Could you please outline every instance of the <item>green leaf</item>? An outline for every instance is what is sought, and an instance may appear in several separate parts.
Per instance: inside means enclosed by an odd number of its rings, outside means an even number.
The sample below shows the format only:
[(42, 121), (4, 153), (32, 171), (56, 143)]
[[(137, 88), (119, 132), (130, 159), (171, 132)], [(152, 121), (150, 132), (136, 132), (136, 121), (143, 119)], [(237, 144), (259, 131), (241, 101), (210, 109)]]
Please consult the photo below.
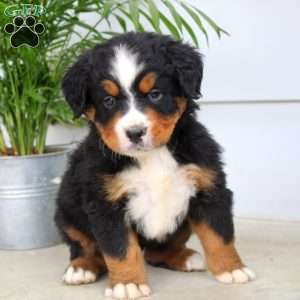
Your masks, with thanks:
[(129, 11), (131, 18), (132, 21), (134, 25), (135, 29), (135, 30), (139, 31), (140, 30), (139, 13), (139, 8), (138, 1), (136, 0), (128, 0), (129, 4)]
[(110, 37), (114, 37), (119, 35), (120, 33), (119, 32), (109, 31), (103, 31), (102, 34), (109, 35)]
[(195, 7), (194, 8), (206, 21), (215, 31), (217, 34), (220, 39), (221, 37), (222, 32), (224, 34), (229, 35), (229, 33), (217, 25), (215, 21), (213, 20), (201, 10)]
[(182, 6), (192, 18), (198, 26), (205, 36), (206, 38), (207, 43), (209, 43), (208, 34), (199, 17), (192, 9), (185, 4), (183, 3), (181, 3)]
[(98, 38), (102, 38), (102, 36), (100, 32), (92, 26), (82, 21), (79, 21), (78, 19), (77, 24), (77, 25), (88, 30), (88, 32), (92, 32), (96, 34), (98, 36), (100, 37)]
[(181, 36), (178, 30), (177, 29), (169, 20), (164, 14), (160, 12), (159, 14), (162, 21), (169, 31), (173, 36), (175, 39), (180, 40), (181, 38)]
[[(159, 12), (153, 0), (147, 0), (148, 7), (152, 22), (152, 24), (154, 28), (157, 32), (160, 32), (159, 22), (160, 24)], [(144, 11), (143, 12), (144, 14)]]
[(143, 25), (139, 23), (135, 25), (134, 22), (134, 21), (130, 13), (125, 10), (121, 7), (119, 7), (119, 10), (131, 21), (134, 26), (136, 31), (143, 32), (145, 31), (143, 26), (141, 26)]
[(196, 46), (199, 47), (199, 45), (196, 35), (193, 30), (190, 26), (184, 19), (184, 18), (181, 17), (181, 22), (182, 20), (183, 25), (189, 34), (193, 41)]
[(165, 0), (162, 2), (166, 5), (170, 12), (176, 24), (180, 31), (181, 33), (182, 31), (182, 24), (180, 15), (178, 14), (176, 9), (171, 3), (169, 0)]
[(104, 3), (103, 7), (102, 16), (102, 17), (106, 19), (107, 18), (108, 18), (111, 13), (113, 4), (114, 4), (114, 1), (110, 0), (106, 0)]
[(0, 30), (2, 31), (4, 26), (8, 23), (10, 23), (12, 20), (13, 19), (9, 17), (4, 14), (4, 12), (7, 6), (9, 6), (9, 5), (4, 3), (4, 2), (1, 1), (0, 4), (0, 28), (1, 26)]
[(114, 14), (114, 15), (123, 31), (126, 32), (127, 32), (127, 26), (126, 22), (123, 18), (116, 14)]
[(141, 16), (142, 14), (145, 18), (151, 25), (155, 31), (161, 33), (161, 29), (160, 28), (156, 29), (156, 27), (154, 23), (153, 24), (153, 19), (145, 12), (141, 9), (140, 10)]

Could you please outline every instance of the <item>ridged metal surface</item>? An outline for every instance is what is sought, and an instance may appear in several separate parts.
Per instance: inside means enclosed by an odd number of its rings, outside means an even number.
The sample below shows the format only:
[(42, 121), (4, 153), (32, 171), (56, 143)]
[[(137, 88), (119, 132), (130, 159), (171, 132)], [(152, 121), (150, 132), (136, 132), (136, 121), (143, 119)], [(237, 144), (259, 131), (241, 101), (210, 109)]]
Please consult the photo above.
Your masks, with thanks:
[(66, 167), (67, 159), (72, 148), (63, 149), (57, 147), (58, 152), (49, 153), (45, 155), (0, 158), (0, 249), (29, 249), (45, 247), (55, 245), (61, 241), (53, 220), (55, 209), (55, 200), (61, 179)]

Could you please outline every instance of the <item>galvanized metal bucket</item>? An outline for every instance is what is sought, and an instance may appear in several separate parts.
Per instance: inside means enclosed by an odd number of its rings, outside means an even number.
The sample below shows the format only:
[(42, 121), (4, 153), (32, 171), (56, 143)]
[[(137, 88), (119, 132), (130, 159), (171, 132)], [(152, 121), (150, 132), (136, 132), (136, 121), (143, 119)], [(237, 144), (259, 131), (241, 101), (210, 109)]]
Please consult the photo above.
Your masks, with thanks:
[(46, 154), (15, 157), (0, 157), (0, 249), (27, 249), (40, 248), (55, 245), (61, 241), (53, 220), (55, 209), (55, 200), (61, 179), (66, 167), (67, 159), (72, 147), (54, 146), (56, 147), (48, 147)]

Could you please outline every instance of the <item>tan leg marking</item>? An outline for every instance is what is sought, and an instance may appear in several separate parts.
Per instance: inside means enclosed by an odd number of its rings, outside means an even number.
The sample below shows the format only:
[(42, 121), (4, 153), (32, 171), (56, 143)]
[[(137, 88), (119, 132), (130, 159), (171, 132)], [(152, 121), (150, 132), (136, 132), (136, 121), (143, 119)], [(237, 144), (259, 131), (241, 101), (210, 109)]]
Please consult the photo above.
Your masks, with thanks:
[(105, 296), (108, 297), (120, 300), (131, 299), (137, 299), (142, 297), (146, 297), (150, 295), (151, 291), (149, 287), (146, 282), (147, 282), (144, 260), (143, 257), (142, 252), (139, 246), (136, 235), (130, 231), (129, 236), (128, 246), (126, 256), (120, 259), (108, 256), (104, 256), (109, 272), (109, 285), (105, 291)]
[(65, 233), (69, 236), (70, 239), (79, 243), (82, 248), (84, 252), (84, 256), (91, 257), (96, 255), (96, 242), (83, 233), (77, 229), (73, 227), (68, 227), (64, 229)]
[(192, 222), (192, 229), (197, 235), (201, 241), (205, 253), (208, 269), (215, 275), (221, 274), (225, 272), (230, 272), (237, 269), (243, 268), (244, 266), (234, 246), (233, 242), (226, 244), (225, 243), (222, 238), (205, 223), (196, 223)]
[(198, 166), (194, 164), (189, 164), (181, 166), (181, 169), (184, 174), (196, 187), (199, 191), (207, 191), (211, 190), (214, 186), (215, 184), (216, 172), (210, 169), (203, 167)]
[(73, 227), (69, 227), (64, 230), (70, 239), (79, 243), (83, 251), (83, 255), (71, 261), (63, 277), (65, 283), (74, 285), (90, 283), (96, 281), (97, 277), (102, 273), (106, 272), (107, 268), (102, 255), (97, 249), (96, 242), (88, 237), (83, 233)]
[(143, 284), (147, 282), (145, 267), (143, 256), (135, 234), (130, 231), (129, 236), (128, 247), (127, 252), (125, 257), (120, 259), (104, 255), (104, 258), (108, 268), (109, 272), (109, 285), (112, 286), (118, 283), (122, 283), (124, 284), (128, 283)]
[(189, 238), (191, 234), (190, 226), (186, 225), (178, 232), (175, 238), (171, 242), (168, 248), (164, 250), (158, 251), (151, 250), (147, 249), (145, 251), (145, 257), (148, 263), (159, 266), (164, 266), (170, 269), (181, 271), (199, 271), (205, 269), (205, 264), (200, 254), (194, 250), (185, 247), (185, 244)]

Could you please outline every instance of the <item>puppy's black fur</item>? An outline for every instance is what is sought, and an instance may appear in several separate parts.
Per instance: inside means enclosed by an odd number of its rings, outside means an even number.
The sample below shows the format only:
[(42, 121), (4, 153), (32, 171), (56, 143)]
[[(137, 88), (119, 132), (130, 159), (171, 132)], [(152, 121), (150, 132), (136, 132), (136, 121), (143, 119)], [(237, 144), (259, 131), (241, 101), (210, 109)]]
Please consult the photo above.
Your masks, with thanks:
[[(139, 53), (147, 72), (153, 71), (158, 74), (157, 87), (162, 90), (165, 96), (163, 103), (148, 103), (145, 95), (137, 94), (141, 111), (148, 106), (164, 115), (171, 115), (178, 109), (173, 97), (184, 97), (187, 101), (187, 107), (179, 120), (169, 140), (166, 145), (179, 165), (192, 164), (214, 170), (217, 174), (213, 190), (208, 192), (200, 191), (191, 199), (187, 216), (179, 223), (176, 231), (166, 237), (163, 241), (149, 240), (138, 232), (142, 246), (151, 249), (163, 249), (174, 236), (184, 223), (189, 219), (199, 222), (205, 221), (210, 227), (228, 243), (233, 240), (232, 203), (232, 193), (226, 186), (226, 181), (220, 156), (220, 148), (204, 126), (197, 121), (195, 116), (198, 106), (194, 100), (200, 96), (200, 85), (202, 77), (203, 67), (201, 57), (195, 49), (188, 45), (177, 42), (167, 36), (160, 36), (148, 33), (139, 34), (129, 33), (115, 38), (84, 53), (74, 65), (67, 72), (62, 85), (64, 94), (75, 114), (79, 116), (92, 107), (95, 107), (95, 118), (102, 126), (106, 126), (117, 111), (125, 112), (128, 108), (127, 102), (119, 101), (113, 108), (108, 110), (103, 104), (103, 99), (106, 95), (105, 91), (100, 89), (100, 80), (112, 78), (109, 72), (109, 63), (113, 56), (112, 48), (123, 43), (127, 45)], [(133, 165), (138, 164), (135, 159), (111, 150), (103, 140), (97, 129), (95, 122), (90, 122), (90, 133), (73, 154), (71, 158), (60, 189), (57, 201), (56, 223), (71, 250), (71, 260), (81, 255), (81, 250), (79, 244), (69, 239), (64, 230), (68, 226), (73, 226), (95, 241), (101, 252), (107, 255), (121, 258), (125, 256), (128, 243), (128, 226), (125, 221), (126, 203), (129, 200), (125, 197), (117, 202), (107, 201), (106, 196), (99, 179), (99, 174), (106, 174), (113, 175)], [(144, 71), (137, 78), (135, 86), (145, 73)], [(126, 97), (121, 88), (118, 97)], [(130, 224), (133, 229), (139, 224)]]

